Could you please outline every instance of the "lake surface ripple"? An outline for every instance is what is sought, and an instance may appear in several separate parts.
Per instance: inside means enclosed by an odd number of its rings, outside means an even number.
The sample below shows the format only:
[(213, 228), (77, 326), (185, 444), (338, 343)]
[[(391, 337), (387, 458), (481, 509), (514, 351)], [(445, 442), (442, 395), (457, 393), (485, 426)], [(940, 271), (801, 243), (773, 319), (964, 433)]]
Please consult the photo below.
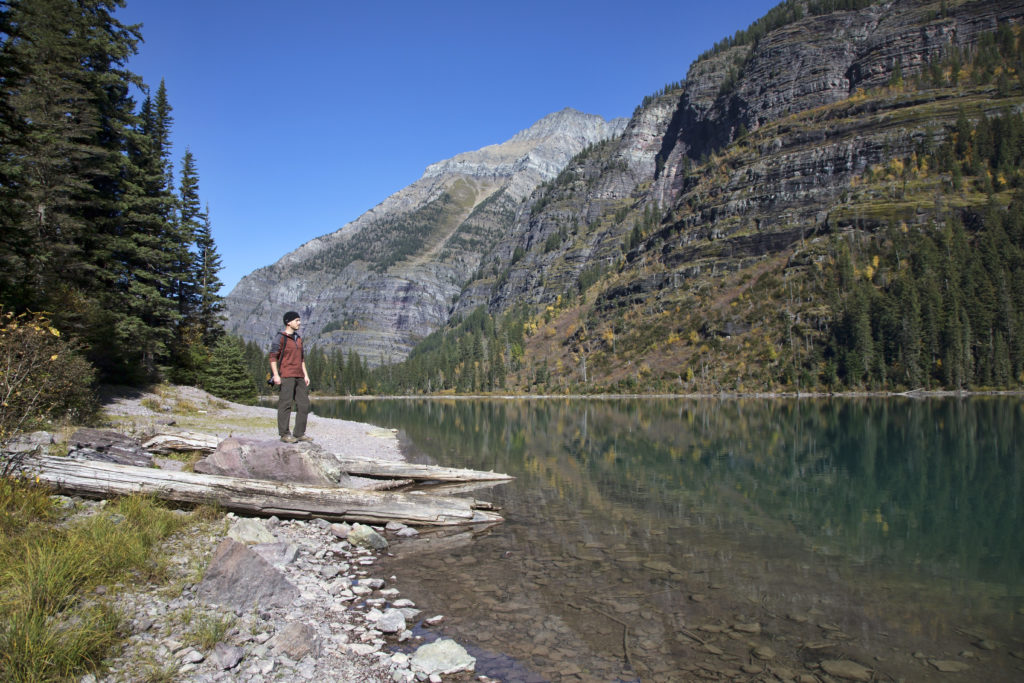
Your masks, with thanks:
[(415, 461), (512, 473), (516, 481), (470, 493), (500, 506), (507, 522), (485, 530), (430, 533), (391, 547), (395, 556), (382, 562), (426, 616), (446, 615), (441, 630), (478, 656), (477, 672), (508, 681), (573, 681), (788, 680), (803, 675), (874, 675), (874, 680), (1024, 680), (1024, 510), (1023, 506), (1024, 400), (1019, 396), (948, 398), (739, 399), (523, 399), (318, 401), (316, 413), (400, 429)]

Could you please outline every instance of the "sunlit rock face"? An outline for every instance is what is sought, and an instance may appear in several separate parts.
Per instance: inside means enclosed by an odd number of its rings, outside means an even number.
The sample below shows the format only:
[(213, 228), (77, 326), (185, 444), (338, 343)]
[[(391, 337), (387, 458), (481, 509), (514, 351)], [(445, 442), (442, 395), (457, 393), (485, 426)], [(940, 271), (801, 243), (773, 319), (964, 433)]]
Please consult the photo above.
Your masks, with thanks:
[(420, 180), (403, 189), (339, 230), (307, 242), (272, 265), (257, 270), (243, 278), (227, 298), (228, 331), (265, 345), (279, 328), (282, 311), (297, 310), (304, 319), (303, 333), (325, 348), (338, 347), (346, 353), (353, 350), (372, 365), (403, 359), (415, 343), (450, 319), (464, 287), (496, 244), (507, 234), (524, 199), (541, 184), (554, 178), (576, 154), (590, 145), (621, 134), (628, 120), (609, 120), (568, 109), (547, 116), (503, 143), (468, 152), (429, 166)]
[[(852, 222), (870, 229), (870, 217), (849, 215), (842, 204), (853, 183), (869, 168), (912, 156), (922, 145), (941, 139), (955, 118), (961, 102), (947, 94), (932, 106), (922, 106), (921, 96), (863, 97), (864, 91), (882, 92), (897, 78), (912, 80), (953, 50), (969, 51), (1001, 22), (1024, 24), (1024, 9), (1018, 1), (990, 0), (960, 5), (941, 15), (928, 3), (906, 0), (803, 18), (769, 32), (753, 43), (731, 47), (693, 63), (680, 87), (639, 107), (622, 135), (594, 154), (574, 161), (559, 175), (559, 181), (526, 199), (504, 241), (491, 254), (501, 264), (495, 277), (474, 280), (462, 293), (458, 309), (464, 312), (484, 303), (496, 314), (519, 302), (550, 305), (580, 282), (583, 274), (604, 268), (637, 284), (608, 290), (597, 303), (599, 308), (633, 305), (653, 299), (661, 289), (682, 287), (689, 278), (712, 270), (731, 271), (787, 249), (807, 236), (848, 227)], [(624, 255), (630, 232), (646, 210), (658, 214), (659, 225), (647, 229), (644, 244)]]
[[(944, 14), (922, 0), (896, 0), (855, 10), (801, 18), (766, 33), (753, 43), (733, 46), (693, 63), (680, 86), (646, 99), (629, 120), (608, 121), (568, 109), (550, 115), (507, 141), (429, 165), (422, 178), (338, 231), (310, 241), (271, 265), (245, 277), (227, 299), (228, 330), (265, 345), (280, 326), (280, 312), (294, 308), (305, 317), (305, 333), (324, 346), (356, 351), (370, 365), (402, 360), (419, 340), (457, 316), (483, 305), (497, 315), (517, 304), (550, 305), (594, 279), (614, 275), (623, 282), (602, 292), (594, 306), (602, 312), (646, 302), (698, 275), (741, 269), (816, 235), (852, 227), (871, 229), (872, 216), (848, 208), (850, 190), (868, 169), (907, 157), (946, 134), (962, 105), (954, 88), (937, 96), (889, 87), (895, 80), (916, 78), (953, 50), (968, 52), (1001, 22), (1024, 25), (1024, 8), (1018, 0), (985, 0), (948, 6)], [(650, 215), (640, 244), (631, 244), (631, 231)], [(924, 209), (909, 220), (931, 220)]]

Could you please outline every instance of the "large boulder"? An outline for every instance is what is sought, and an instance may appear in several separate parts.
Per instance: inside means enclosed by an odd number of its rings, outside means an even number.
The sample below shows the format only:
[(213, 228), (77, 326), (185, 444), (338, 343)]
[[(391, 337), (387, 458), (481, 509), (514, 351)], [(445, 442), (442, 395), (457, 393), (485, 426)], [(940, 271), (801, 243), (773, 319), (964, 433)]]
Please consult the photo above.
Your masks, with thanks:
[(289, 444), (278, 441), (259, 440), (233, 437), (222, 441), (214, 452), (194, 465), (194, 471), (207, 474), (315, 485), (332, 485), (351, 486), (350, 478), (342, 470), (337, 458), (317, 445), (309, 443)]
[(257, 606), (269, 607), (290, 605), (299, 595), (298, 589), (277, 569), (247, 546), (232, 539), (224, 539), (217, 548), (201, 582), (197, 585), (197, 593), (209, 602), (229, 606), (238, 610), (247, 610)]

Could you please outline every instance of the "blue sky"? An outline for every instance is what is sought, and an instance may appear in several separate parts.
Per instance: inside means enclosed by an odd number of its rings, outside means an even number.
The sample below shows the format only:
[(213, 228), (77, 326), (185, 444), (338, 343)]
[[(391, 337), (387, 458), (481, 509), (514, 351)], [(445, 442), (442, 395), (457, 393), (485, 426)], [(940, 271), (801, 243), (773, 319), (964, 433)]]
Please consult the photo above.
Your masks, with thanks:
[(244, 276), (318, 236), (333, 232), (420, 177), (428, 164), (505, 140), (550, 113), (568, 107), (609, 118), (630, 116), (642, 98), (683, 77), (694, 58), (722, 38), (748, 26), (781, 0), (732, 0), (721, 3), (638, 0), (634, 2), (578, 1), (518, 2), (408, 1), (351, 3), (340, 0), (131, 0), (115, 15), (125, 24), (141, 23), (144, 42), (128, 65), (154, 91), (163, 78), (173, 110), (174, 162), (190, 147), (198, 165), (201, 199), (209, 205), (213, 232), (223, 263), (224, 295)]

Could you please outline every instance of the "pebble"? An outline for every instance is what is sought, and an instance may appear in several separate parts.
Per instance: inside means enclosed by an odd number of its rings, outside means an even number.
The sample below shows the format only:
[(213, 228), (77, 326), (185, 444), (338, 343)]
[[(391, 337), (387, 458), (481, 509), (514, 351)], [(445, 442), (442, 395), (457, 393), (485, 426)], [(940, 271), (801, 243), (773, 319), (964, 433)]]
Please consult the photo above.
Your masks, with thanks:
[(758, 623), (737, 623), (732, 626), (733, 630), (744, 633), (751, 634), (759, 634), (761, 631), (761, 625)]

